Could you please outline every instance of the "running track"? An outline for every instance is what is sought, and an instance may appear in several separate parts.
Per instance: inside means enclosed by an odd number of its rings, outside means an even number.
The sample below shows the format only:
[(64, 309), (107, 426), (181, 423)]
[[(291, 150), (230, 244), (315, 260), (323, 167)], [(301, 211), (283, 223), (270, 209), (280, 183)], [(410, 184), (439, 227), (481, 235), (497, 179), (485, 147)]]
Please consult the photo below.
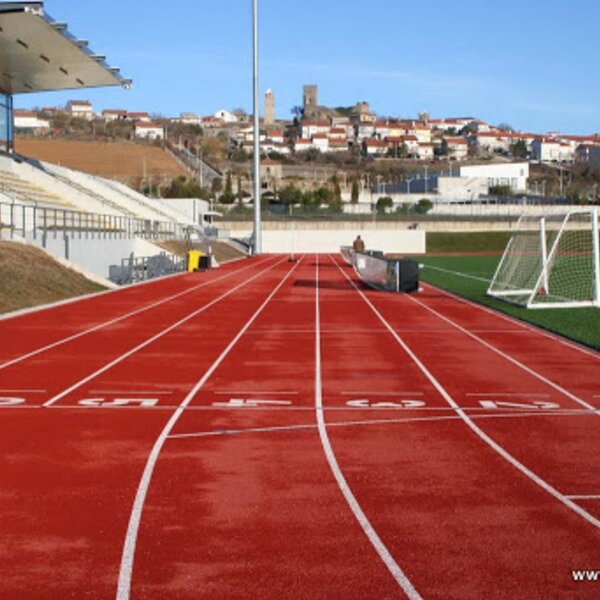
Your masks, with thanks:
[(406, 297), (367, 290), (338, 256), (320, 255), (289, 263), (287, 257), (268, 256), (230, 264), (210, 273), (179, 276), (0, 321), (0, 597), (33, 599), (366, 598), (600, 598), (600, 582), (575, 582), (571, 571), (600, 569), (600, 355), (426, 286), (421, 294)]

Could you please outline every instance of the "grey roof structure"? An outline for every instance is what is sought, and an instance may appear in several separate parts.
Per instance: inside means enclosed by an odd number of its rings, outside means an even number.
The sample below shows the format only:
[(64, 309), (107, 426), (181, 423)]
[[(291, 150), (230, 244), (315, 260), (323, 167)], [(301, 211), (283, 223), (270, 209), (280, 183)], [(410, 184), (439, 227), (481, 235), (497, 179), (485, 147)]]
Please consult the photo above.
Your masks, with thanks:
[(66, 23), (54, 21), (44, 10), (44, 2), (0, 2), (0, 92), (6, 94), (15, 94), (109, 86), (130, 87), (132, 82), (120, 76), (119, 69), (110, 67), (105, 61), (105, 57), (94, 53), (88, 47), (87, 41), (79, 40), (68, 31)]

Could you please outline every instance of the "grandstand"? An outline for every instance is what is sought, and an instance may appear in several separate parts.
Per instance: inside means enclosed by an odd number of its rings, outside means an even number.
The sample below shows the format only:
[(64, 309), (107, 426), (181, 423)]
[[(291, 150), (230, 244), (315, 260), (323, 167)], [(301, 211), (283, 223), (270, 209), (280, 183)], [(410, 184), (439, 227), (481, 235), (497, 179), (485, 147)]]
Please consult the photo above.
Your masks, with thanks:
[(202, 214), (196, 221), (173, 206), (156, 199), (150, 199), (118, 183), (50, 163), (31, 159), (14, 153), (13, 118), (13, 94), (106, 86), (130, 87), (131, 83), (106, 63), (104, 57), (91, 51), (85, 41), (78, 40), (69, 32), (65, 23), (55, 21), (45, 13), (43, 2), (0, 3), (0, 52), (3, 58), (3, 72), (0, 78), (0, 234), (42, 246), (59, 257), (75, 261), (82, 268), (107, 278), (111, 265), (144, 253), (146, 259), (165, 252), (151, 242), (166, 240), (181, 240), (202, 233)]

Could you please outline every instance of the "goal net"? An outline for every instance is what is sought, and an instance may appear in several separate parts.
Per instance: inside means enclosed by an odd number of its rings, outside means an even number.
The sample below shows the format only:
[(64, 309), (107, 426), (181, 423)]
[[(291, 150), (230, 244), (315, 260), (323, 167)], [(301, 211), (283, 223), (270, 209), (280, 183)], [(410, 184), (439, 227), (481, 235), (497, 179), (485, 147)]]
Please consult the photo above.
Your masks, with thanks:
[(488, 295), (530, 308), (542, 308), (600, 306), (600, 277), (598, 213), (596, 209), (570, 211), (559, 215), (521, 217), (509, 241), (488, 291)]

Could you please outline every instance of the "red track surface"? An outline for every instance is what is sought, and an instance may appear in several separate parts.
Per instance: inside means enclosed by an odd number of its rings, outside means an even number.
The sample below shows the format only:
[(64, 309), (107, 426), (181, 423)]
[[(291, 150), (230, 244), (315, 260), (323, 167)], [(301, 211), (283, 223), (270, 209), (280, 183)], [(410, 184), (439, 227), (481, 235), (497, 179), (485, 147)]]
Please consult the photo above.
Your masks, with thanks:
[(600, 570), (600, 356), (430, 288), (413, 297), (366, 290), (338, 257), (306, 256), (296, 264), (275, 256), (232, 264), (210, 273), (175, 277), (0, 322), (0, 531), (0, 597), (35, 599), (92, 598), (481, 598), (599, 598), (600, 582), (574, 582), (572, 570)]

